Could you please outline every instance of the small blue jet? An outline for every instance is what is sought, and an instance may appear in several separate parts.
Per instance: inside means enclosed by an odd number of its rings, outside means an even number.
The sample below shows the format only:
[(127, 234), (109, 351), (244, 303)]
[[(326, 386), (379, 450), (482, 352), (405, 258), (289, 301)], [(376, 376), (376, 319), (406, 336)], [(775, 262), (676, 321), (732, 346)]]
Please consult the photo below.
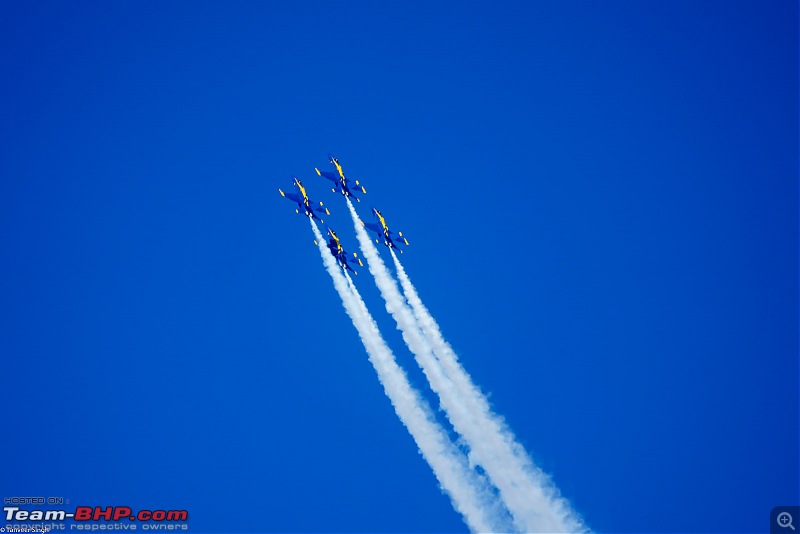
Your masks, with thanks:
[(385, 220), (380, 211), (373, 207), (372, 212), (377, 219), (379, 223), (365, 223), (362, 219), (362, 225), (369, 230), (376, 233), (377, 237), (375, 240), (376, 243), (381, 243), (380, 239), (382, 239), (383, 244), (389, 248), (397, 249), (400, 253), (404, 252), (397, 246), (402, 243), (409, 245), (407, 239), (403, 237), (402, 232), (395, 233), (390, 230)]
[(332, 192), (339, 192), (346, 197), (351, 197), (360, 202), (352, 190), (357, 189), (366, 194), (365, 189), (357, 179), (355, 182), (346, 178), (337, 158), (329, 154), (329, 162), (335, 166), (337, 172), (327, 171), (321, 171), (315, 167), (317, 174), (332, 181), (334, 185)]
[[(343, 248), (336, 234), (329, 226), (327, 229), (327, 233), (330, 237), (327, 243), (327, 246), (331, 253), (336, 259), (339, 265), (344, 269), (352, 272), (357, 275), (357, 272), (347, 263), (349, 262), (363, 267), (363, 264), (354, 251), (353, 258), (348, 258), (347, 253)], [(318, 241), (314, 240), (314, 244), (318, 245)]]
[(324, 213), (327, 215), (331, 215), (327, 208), (323, 208), (323, 202), (319, 202), (319, 207), (312, 207), (312, 203), (309, 198), (304, 187), (298, 178), (293, 177), (293, 185), (299, 189), (300, 194), (292, 193), (284, 193), (280, 188), (279, 191), (282, 196), (291, 200), (298, 204), (298, 208), (296, 209), (296, 213), (303, 213), (305, 216), (319, 220), (322, 224), (324, 221), (316, 213)]

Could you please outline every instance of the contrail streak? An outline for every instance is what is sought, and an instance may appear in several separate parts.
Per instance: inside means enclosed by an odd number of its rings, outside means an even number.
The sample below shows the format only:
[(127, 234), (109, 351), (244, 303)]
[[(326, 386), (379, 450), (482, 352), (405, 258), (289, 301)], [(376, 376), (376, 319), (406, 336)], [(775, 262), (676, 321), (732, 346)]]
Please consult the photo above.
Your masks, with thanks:
[(468, 527), (474, 532), (500, 532), (508, 530), (504, 516), (505, 512), (500, 506), (490, 486), (485, 479), (471, 469), (464, 453), (454, 445), (445, 431), (435, 420), (428, 405), (411, 386), (404, 372), (398, 365), (392, 352), (382, 337), (375, 322), (351, 280), (343, 274), (335, 259), (326, 248), (326, 242), (314, 221), (310, 220), (324, 264), (333, 281), (345, 309), (357, 330), (380, 381), (398, 416), (413, 438), (421, 454), (431, 467), (443, 491), (449, 496), (454, 507), (463, 517)]
[(442, 353), (441, 344), (434, 343), (424, 334), (423, 321), (418, 321), (378, 253), (376, 248), (364, 229), (352, 204), (348, 199), (348, 205), (362, 252), (390, 313), (396, 321), (406, 343), (418, 362), (455, 430), (460, 434), (470, 449), (469, 460), (481, 466), (497, 489), (502, 500), (513, 517), (515, 527), (522, 532), (581, 532), (587, 530), (543, 472), (533, 464), (524, 449), (496, 416), (492, 414), (485, 399), (473, 385), (471, 389), (464, 384), (471, 385), (471, 380), (455, 359), (434, 352), (434, 344)]
[(475, 418), (486, 431), (486, 436), (501, 459), (514, 467), (506, 474), (510, 475), (509, 483), (521, 489), (521, 496), (536, 496), (537, 502), (519, 502), (522, 506), (535, 504), (537, 509), (530, 509), (531, 514), (544, 508), (549, 509), (549, 515), (560, 523), (561, 529), (570, 532), (587, 531), (586, 527), (564, 498), (560, 497), (558, 490), (546, 474), (533, 463), (522, 446), (517, 441), (502, 419), (493, 413), (486, 398), (461, 365), (453, 349), (444, 339), (437, 323), (423, 303), (394, 251), (391, 252), (402, 288), (423, 333), (430, 343), (434, 353), (441, 364), (446, 374), (453, 382)]

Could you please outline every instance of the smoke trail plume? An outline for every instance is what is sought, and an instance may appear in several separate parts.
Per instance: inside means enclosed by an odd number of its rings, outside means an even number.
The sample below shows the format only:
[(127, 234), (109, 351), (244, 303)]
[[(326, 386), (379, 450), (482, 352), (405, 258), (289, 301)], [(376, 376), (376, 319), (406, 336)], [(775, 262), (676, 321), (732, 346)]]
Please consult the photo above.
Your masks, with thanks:
[[(460, 434), (470, 450), (470, 462), (481, 466), (497, 489), (503, 502), (512, 515), (515, 528), (523, 532), (580, 532), (586, 529), (543, 472), (533, 464), (527, 454), (488, 406), (485, 399), (475, 387), (464, 387), (472, 382), (455, 358), (448, 358), (440, 343), (434, 343), (423, 333), (425, 321), (418, 321), (379, 255), (375, 246), (364, 229), (352, 204), (347, 200), (362, 253), (367, 260), (369, 269), (385, 301), (387, 310), (394, 317), (406, 343), (418, 362), (455, 430)], [(434, 352), (434, 344), (443, 355)], [(428, 331), (433, 332), (428, 323)]]
[(350, 279), (345, 276), (326, 246), (326, 242), (314, 221), (310, 220), (324, 264), (333, 281), (345, 309), (357, 330), (380, 381), (398, 416), (413, 438), (421, 454), (431, 467), (443, 491), (449, 496), (454, 507), (463, 517), (472, 532), (498, 532), (507, 531), (505, 512), (500, 506), (486, 480), (471, 469), (463, 452), (454, 445), (445, 431), (435, 420), (428, 405), (411, 386), (404, 372), (397, 364), (393, 354), (383, 339), (363, 300)]
[(550, 515), (562, 525), (561, 529), (570, 532), (587, 531), (586, 527), (570, 506), (567, 500), (561, 497), (557, 489), (546, 474), (534, 464), (502, 419), (493, 413), (486, 398), (461, 365), (453, 349), (444, 339), (437, 323), (423, 303), (394, 251), (391, 251), (396, 269), (404, 294), (408, 301), (423, 333), (430, 343), (435, 355), (442, 365), (446, 375), (453, 381), (461, 397), (468, 404), (469, 408), (480, 425), (487, 430), (487, 438), (493, 442), (493, 446), (500, 457), (514, 468), (508, 472), (511, 484), (523, 489), (523, 494), (536, 495), (540, 502), (536, 504), (537, 509), (545, 508), (550, 510)]

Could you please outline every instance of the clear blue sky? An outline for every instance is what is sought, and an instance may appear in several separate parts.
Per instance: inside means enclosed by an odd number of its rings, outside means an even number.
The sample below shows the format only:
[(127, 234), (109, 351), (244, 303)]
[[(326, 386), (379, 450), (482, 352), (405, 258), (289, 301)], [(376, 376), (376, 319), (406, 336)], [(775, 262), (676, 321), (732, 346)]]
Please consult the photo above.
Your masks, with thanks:
[[(307, 224), (277, 192), (296, 174), (333, 213), (328, 220), (349, 250), (357, 247), (345, 205), (313, 171), (331, 151), (367, 189), (362, 216), (374, 205), (412, 242), (402, 260), (467, 369), (530, 452), (594, 529), (605, 532), (764, 532), (772, 506), (798, 503), (798, 11), (796, 1), (613, 1), (605, 2), (1, 2), (0, 9), (0, 349), (3, 407), (1, 496), (62, 495), (77, 504), (189, 509), (194, 532), (461, 532), (466, 530), (392, 410), (320, 261)], [(355, 281), (414, 384), (426, 387), (365, 269)]]

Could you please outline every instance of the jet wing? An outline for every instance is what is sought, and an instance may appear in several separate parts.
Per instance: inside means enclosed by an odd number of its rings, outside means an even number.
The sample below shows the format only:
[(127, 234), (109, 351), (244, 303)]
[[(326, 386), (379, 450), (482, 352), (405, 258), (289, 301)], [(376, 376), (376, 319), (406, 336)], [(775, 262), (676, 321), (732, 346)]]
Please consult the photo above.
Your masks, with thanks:
[(363, 185), (362, 185), (357, 181), (350, 180), (349, 178), (346, 178), (345, 181), (348, 188), (352, 190), (354, 189), (358, 191), (361, 191), (361, 193), (366, 194), (366, 191)]
[(383, 236), (384, 234), (383, 229), (379, 224), (373, 223), (369, 223), (362, 221), (362, 225), (367, 229), (375, 233), (379, 236)]
[(338, 174), (328, 171), (321, 171), (316, 167), (315, 170), (319, 176), (323, 177), (332, 181), (333, 183), (338, 185), (340, 181)]
[(286, 193), (279, 189), (280, 194), (284, 197), (289, 199), (300, 205), (304, 203), (304, 201), (301, 195), (294, 193)]

